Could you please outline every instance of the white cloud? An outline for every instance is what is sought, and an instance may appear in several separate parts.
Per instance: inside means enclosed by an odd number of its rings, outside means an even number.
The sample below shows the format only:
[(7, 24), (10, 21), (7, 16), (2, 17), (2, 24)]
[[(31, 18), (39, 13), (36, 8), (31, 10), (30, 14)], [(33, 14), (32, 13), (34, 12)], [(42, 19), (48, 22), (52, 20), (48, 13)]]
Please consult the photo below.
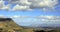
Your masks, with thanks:
[(27, 16), (25, 16), (15, 15), (13, 16), (8, 16), (11, 18), (31, 18), (33, 17)]
[(39, 17), (35, 17), (43, 21), (60, 21), (60, 16), (37, 16)]
[[(58, 25), (60, 23), (60, 16), (52, 16), (52, 15), (42, 15), (42, 16), (31, 17), (31, 16), (19, 16), (19, 15), (14, 15), (14, 16), (11, 16), (12, 18), (13, 19), (16, 20), (16, 23), (19, 23), (19, 24), (22, 23), (22, 26), (23, 24), (30, 24), (31, 26), (39, 26), (42, 25), (43, 27), (44, 25), (51, 26), (54, 25), (55, 26), (55, 25)], [(26, 20), (28, 20), (26, 21)], [(17, 22), (18, 21), (18, 22)]]
[(3, 8), (4, 4), (4, 1), (0, 1), (0, 9)]
[(5, 6), (1, 9), (6, 10), (10, 10), (10, 5), (9, 4)]
[(49, 15), (43, 16), (38, 16), (34, 17), (28, 16), (23, 16), (15, 15), (10, 17), (11, 18), (33, 18), (43, 20), (50, 20), (48, 21), (52, 20), (52, 21), (56, 20), (60, 20), (60, 16), (47, 16)]
[(52, 16), (44, 15), (46, 16), (41, 15), (41, 16), (36, 17), (38, 18), (49, 19), (60, 19), (60, 16)]
[[(23, 7), (26, 6), (27, 9), (29, 7), (30, 9), (35, 9), (36, 7), (37, 9), (41, 9), (41, 8), (43, 9), (46, 8), (47, 9), (48, 8), (54, 9), (54, 6), (58, 3), (58, 0), (19, 0), (15, 3), (15, 1), (12, 1), (15, 5), (16, 3), (20, 5), (20, 8), (22, 5)], [(20, 10), (24, 10), (24, 9), (20, 9)], [(46, 8), (46, 7), (48, 7)], [(17, 8), (18, 9), (18, 8)]]
[(0, 9), (3, 10), (9, 10), (10, 9), (10, 5), (9, 4), (7, 5), (3, 4), (6, 3), (2, 0), (0, 2)]
[(22, 6), (17, 4), (17, 5), (13, 7), (13, 10), (30, 10), (29, 6)]
[[(0, 1), (0, 9), (4, 9), (9, 10), (10, 9), (15, 11), (16, 10), (26, 10), (39, 9), (43, 9), (44, 11), (48, 9), (52, 9), (50, 10), (54, 9), (55, 5), (59, 4), (58, 3), (58, 0), (8, 0), (9, 4), (17, 4), (12, 8), (14, 9), (9, 8), (11, 7), (9, 6), (4, 5), (4, 1), (5, 1), (7, 0), (2, 1), (4, 0)], [(5, 6), (6, 6), (6, 7), (5, 8)]]
[(58, 27), (60, 24), (60, 16), (54, 16), (50, 15), (52, 16), (48, 15), (44, 15), (46, 16), (43, 15), (41, 16), (37, 16), (35, 21), (34, 19), (35, 19), (34, 17), (33, 22), (31, 26), (38, 27), (43, 26), (43, 27), (45, 26), (48, 27), (46, 26), (50, 27), (54, 27), (52, 26)]
[(11, 18), (20, 18), (20, 16), (18, 15), (14, 15), (14, 16), (9, 17)]

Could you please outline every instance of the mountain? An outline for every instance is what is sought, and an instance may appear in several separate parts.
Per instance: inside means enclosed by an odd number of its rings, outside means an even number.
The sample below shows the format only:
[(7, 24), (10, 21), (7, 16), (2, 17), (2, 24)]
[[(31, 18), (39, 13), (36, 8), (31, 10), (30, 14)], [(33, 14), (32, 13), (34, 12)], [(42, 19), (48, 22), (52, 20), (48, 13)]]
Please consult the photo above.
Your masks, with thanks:
[(20, 26), (14, 22), (11, 18), (0, 18), (0, 32), (33, 32), (33, 29), (25, 29), (21, 26)]
[[(57, 28), (51, 29), (49, 29), (49, 27), (41, 27), (43, 28), (39, 27), (37, 28), (25, 26), (21, 26), (17, 24), (10, 18), (0, 18), (0, 32), (60, 32), (60, 29), (55, 29)], [(43, 29), (46, 28), (48, 29)], [(50, 28), (51, 28), (52, 27), (50, 27)], [(60, 28), (60, 27), (59, 26), (59, 28)]]
[(18, 25), (10, 18), (0, 18), (0, 32), (7, 32), (11, 31), (9, 32), (20, 31), (22, 29), (24, 29)]

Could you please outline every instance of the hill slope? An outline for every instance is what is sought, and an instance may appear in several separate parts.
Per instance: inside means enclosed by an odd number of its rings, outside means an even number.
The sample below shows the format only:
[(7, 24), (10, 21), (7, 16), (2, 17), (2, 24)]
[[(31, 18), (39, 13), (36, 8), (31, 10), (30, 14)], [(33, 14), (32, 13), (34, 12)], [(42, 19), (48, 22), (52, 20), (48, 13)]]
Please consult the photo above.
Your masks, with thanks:
[(18, 25), (10, 18), (0, 18), (0, 32), (60, 32), (60, 29), (48, 30), (50, 29), (45, 30), (40, 28), (36, 28), (28, 27), (23, 27)]
[(10, 18), (0, 18), (0, 32), (10, 32), (19, 31), (23, 29), (23, 28), (18, 25)]

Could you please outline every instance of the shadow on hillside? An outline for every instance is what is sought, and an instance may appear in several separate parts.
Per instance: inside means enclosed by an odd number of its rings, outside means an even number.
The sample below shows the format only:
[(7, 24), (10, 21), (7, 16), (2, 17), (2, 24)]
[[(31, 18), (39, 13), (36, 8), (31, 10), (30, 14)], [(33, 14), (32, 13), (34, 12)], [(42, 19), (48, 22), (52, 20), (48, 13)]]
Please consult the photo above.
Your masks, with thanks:
[(39, 31), (37, 30), (33, 32), (46, 32), (43, 30)]
[(60, 32), (60, 30), (53, 30), (47, 31), (41, 30), (37, 30), (33, 32)]

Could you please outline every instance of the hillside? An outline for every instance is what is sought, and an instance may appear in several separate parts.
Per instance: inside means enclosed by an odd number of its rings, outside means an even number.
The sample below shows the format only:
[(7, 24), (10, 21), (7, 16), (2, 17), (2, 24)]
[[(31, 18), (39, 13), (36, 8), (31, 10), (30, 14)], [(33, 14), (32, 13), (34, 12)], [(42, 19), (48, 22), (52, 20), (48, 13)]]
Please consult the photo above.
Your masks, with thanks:
[(22, 29), (24, 29), (18, 25), (10, 18), (0, 18), (0, 32), (9, 32), (20, 31)]
[(11, 18), (0, 18), (0, 32), (60, 32), (60, 29), (56, 29), (52, 30), (47, 29), (45, 30), (40, 27), (40, 28), (27, 27), (26, 26), (22, 27), (24, 26), (20, 26), (14, 22)]

